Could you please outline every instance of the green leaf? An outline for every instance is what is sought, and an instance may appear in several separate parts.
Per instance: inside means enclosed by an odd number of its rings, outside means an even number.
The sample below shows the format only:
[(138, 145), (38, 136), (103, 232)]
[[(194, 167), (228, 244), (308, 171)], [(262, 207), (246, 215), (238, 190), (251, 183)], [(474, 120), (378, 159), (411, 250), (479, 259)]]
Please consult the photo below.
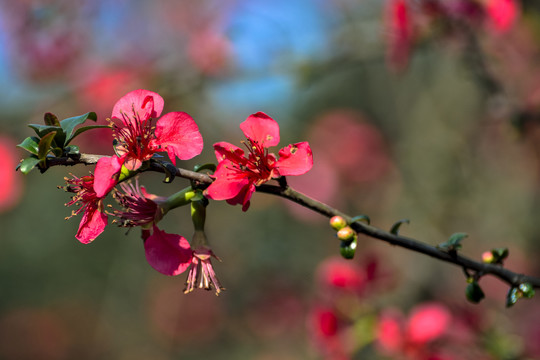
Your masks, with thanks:
[(66, 135), (66, 145), (77, 135), (74, 135), (74, 130), (76, 126), (82, 124), (89, 119), (95, 121), (97, 120), (97, 116), (95, 112), (90, 112), (85, 114), (65, 119), (60, 121), (60, 125)]
[(33, 129), (40, 138), (41, 138), (47, 134), (54, 131), (58, 133), (58, 132), (62, 132), (63, 134), (63, 130), (61, 127), (55, 126), (46, 125), (34, 124), (29, 124), (28, 126)]
[(199, 172), (205, 170), (210, 170), (211, 172), (215, 172), (216, 170), (216, 165), (213, 163), (208, 163), (200, 165), (199, 164), (194, 166), (193, 171), (195, 172)]
[(39, 154), (38, 153), (38, 146), (40, 139), (36, 137), (27, 137), (23, 142), (17, 145), (19, 147), (35, 155)]
[(160, 162), (165, 172), (165, 177), (163, 181), (165, 183), (171, 183), (174, 179), (175, 178), (177, 169), (174, 165), (168, 162)]
[(60, 125), (60, 123), (57, 117), (53, 114), (49, 112), (48, 112), (44, 114), (44, 121), (45, 125), (59, 127)]
[(357, 222), (358, 221), (362, 221), (369, 225), (370, 223), (370, 218), (366, 215), (358, 215), (360, 216), (356, 216), (351, 219), (351, 223)]
[(340, 248), (340, 253), (344, 259), (353, 259), (354, 257), (357, 245), (357, 241), (356, 239), (352, 241), (341, 241)]
[(454, 252), (458, 250), (462, 247), (461, 242), (464, 238), (468, 237), (469, 236), (465, 233), (455, 233), (451, 235), (447, 241), (437, 245), (437, 248), (443, 251), (452, 252)]
[(485, 296), (484, 292), (483, 291), (479, 285), (478, 282), (473, 280), (472, 282), (468, 284), (465, 291), (467, 299), (471, 302), (476, 304), (480, 302)]
[(80, 148), (76, 145), (70, 145), (68, 146), (67, 146), (63, 149), (64, 155), (65, 156), (72, 158), (80, 158)]
[(493, 256), (493, 263), (501, 264), (504, 259), (508, 257), (509, 253), (508, 248), (494, 248), (496, 249), (492, 249), (491, 252)]
[(408, 224), (410, 223), (409, 219), (402, 219), (393, 224), (393, 225), (391, 228), (390, 233), (395, 234), (393, 235), (398, 235), (399, 229), (401, 225), (405, 223)]
[(56, 132), (50, 132), (41, 138), (38, 145), (38, 158), (41, 160), (45, 159), (45, 158), (50, 151), (51, 149), (51, 144), (56, 134)]
[(78, 128), (74, 133), (72, 137), (67, 139), (66, 141), (66, 145), (70, 143), (70, 141), (74, 139), (74, 138), (82, 133), (92, 129), (101, 128), (110, 128), (110, 126), (108, 125), (90, 125), (92, 126), (87, 126)]
[(20, 171), (24, 174), (28, 174), (40, 161), (39, 159), (33, 156), (30, 156), (22, 161), (19, 166)]

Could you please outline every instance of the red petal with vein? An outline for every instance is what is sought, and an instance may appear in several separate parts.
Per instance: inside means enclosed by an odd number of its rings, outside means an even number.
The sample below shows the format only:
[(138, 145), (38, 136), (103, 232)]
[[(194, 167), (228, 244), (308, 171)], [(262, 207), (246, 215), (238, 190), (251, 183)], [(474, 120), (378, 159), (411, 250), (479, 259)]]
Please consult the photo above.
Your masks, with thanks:
[(156, 138), (156, 143), (166, 150), (172, 163), (176, 165), (176, 157), (182, 160), (190, 159), (201, 153), (203, 146), (203, 140), (197, 125), (190, 115), (184, 112), (172, 112), (165, 115), (158, 120), (156, 124), (155, 134)]
[(218, 163), (225, 159), (231, 160), (236, 163), (241, 162), (246, 162), (244, 155), (245, 154), (243, 149), (227, 142), (220, 142), (213, 145)]
[(118, 175), (120, 171), (122, 166), (123, 160), (115, 156), (110, 157), (104, 157), (99, 159), (96, 165), (94, 176), (94, 190), (98, 198), (105, 197), (109, 192), (117, 183)]
[(240, 124), (240, 127), (246, 137), (252, 140), (256, 141), (264, 147), (276, 146), (279, 142), (280, 138), (279, 131), (279, 127), (278, 123), (263, 112), (258, 112), (249, 116), (245, 121)]
[(246, 174), (233, 168), (234, 164), (229, 160), (224, 160), (218, 164), (215, 174), (216, 179), (206, 190), (206, 195), (210, 198), (216, 200), (226, 200), (235, 198), (244, 188), (250, 184), (250, 180)]
[(138, 114), (140, 119), (144, 121), (150, 118), (156, 118), (160, 116), (164, 106), (164, 100), (158, 93), (146, 90), (141, 89), (132, 91), (125, 95), (114, 105), (111, 118), (123, 119), (122, 113), (132, 116), (134, 109)]
[(107, 215), (100, 211), (100, 205), (93, 206), (89, 203), (81, 220), (78, 231), (75, 237), (83, 244), (87, 244), (91, 242), (98, 236), (103, 232), (108, 222)]
[(187, 240), (182, 236), (175, 234), (169, 234), (161, 230), (154, 225), (153, 230), (153, 234), (147, 238), (144, 244), (146, 258), (148, 262), (154, 269), (163, 274), (172, 276), (177, 275), (185, 271), (191, 263), (193, 253)]
[(283, 176), (292, 175), (300, 175), (305, 173), (312, 168), (313, 164), (312, 150), (307, 142), (299, 142), (301, 143), (292, 144), (284, 148), (279, 151), (279, 159), (275, 165), (278, 169), (279, 175)]

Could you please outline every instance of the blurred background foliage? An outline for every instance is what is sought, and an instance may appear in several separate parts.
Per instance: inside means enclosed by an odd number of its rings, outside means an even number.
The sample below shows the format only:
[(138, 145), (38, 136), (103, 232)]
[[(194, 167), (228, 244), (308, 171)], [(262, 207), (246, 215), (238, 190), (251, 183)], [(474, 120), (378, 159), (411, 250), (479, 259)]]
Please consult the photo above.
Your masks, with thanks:
[[(157, 274), (146, 262), (138, 228), (129, 232), (111, 225), (92, 245), (83, 245), (74, 238), (79, 219), (63, 220), (72, 211), (64, 206), (70, 196), (57, 188), (69, 172), (85, 175), (92, 167), (51, 168), (42, 176), (36, 170), (26, 177), (12, 171), (23, 154), (14, 146), (32, 133), (27, 123), (41, 123), (46, 111), (65, 118), (95, 110), (104, 125), (116, 100), (137, 87), (158, 92), (165, 100), (165, 111), (187, 111), (198, 124), (206, 145), (200, 157), (180, 164), (183, 168), (215, 160), (211, 145), (220, 140), (237, 144), (244, 137), (237, 125), (253, 112), (264, 111), (281, 124), (281, 145), (308, 140), (313, 150), (315, 165), (308, 174), (288, 180), (293, 187), (353, 215), (368, 214), (374, 225), (385, 229), (401, 218), (412, 220), (400, 232), (434, 245), (456, 231), (469, 233), (462, 252), (478, 260), (483, 251), (507, 245), (511, 254), (506, 264), (512, 270), (540, 276), (539, 173), (540, 10), (536, 1), (486, 0), (406, 1), (352, 0), (88, 1), (0, 1), (0, 83), (2, 87), (0, 129), (0, 218), (2, 249), (0, 253), (0, 359), (361, 359), (540, 359), (540, 305), (536, 297), (504, 310), (506, 285), (488, 277), (479, 281), (488, 298), (479, 305), (466, 303), (462, 270), (361, 236), (355, 260), (344, 264), (336, 258), (340, 247), (325, 218), (270, 195), (255, 194), (249, 211), (212, 201), (208, 210), (207, 233), (214, 251), (223, 261), (213, 264), (227, 290), (218, 298), (206, 291), (183, 295), (184, 274), (174, 279)], [(82, 153), (112, 154), (109, 130), (93, 130), (77, 138)], [(192, 230), (187, 207), (168, 214), (160, 228), (190, 238)], [(161, 175), (145, 173), (139, 179), (150, 192), (167, 196), (188, 183), (182, 179), (163, 185)], [(413, 338), (419, 303), (442, 328), (421, 340)]]

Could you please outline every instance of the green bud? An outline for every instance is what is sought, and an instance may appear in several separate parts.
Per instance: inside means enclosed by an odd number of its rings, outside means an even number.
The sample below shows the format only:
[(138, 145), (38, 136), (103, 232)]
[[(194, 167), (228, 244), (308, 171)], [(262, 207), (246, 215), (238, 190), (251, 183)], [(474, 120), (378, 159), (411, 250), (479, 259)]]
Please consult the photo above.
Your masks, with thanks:
[(477, 281), (472, 280), (467, 286), (465, 291), (467, 299), (471, 302), (476, 304), (480, 302), (485, 296), (485, 295), (481, 288), (477, 282)]
[(524, 297), (528, 298), (532, 298), (535, 294), (535, 291), (533, 286), (529, 283), (521, 283), (518, 288), (522, 292)]
[(340, 252), (343, 258), (347, 259), (351, 259), (354, 257), (357, 245), (357, 240), (355, 239), (352, 241), (342, 241), (340, 245)]

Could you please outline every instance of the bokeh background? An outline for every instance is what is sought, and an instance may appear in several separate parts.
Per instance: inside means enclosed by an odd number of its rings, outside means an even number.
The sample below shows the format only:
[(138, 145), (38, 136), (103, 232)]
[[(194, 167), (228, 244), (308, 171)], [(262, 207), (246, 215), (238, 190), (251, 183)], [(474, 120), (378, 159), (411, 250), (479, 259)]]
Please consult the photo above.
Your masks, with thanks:
[[(45, 111), (62, 119), (95, 110), (104, 125), (116, 100), (129, 91), (142, 88), (158, 92), (165, 100), (165, 111), (187, 111), (198, 123), (206, 145), (201, 156), (181, 164), (182, 168), (215, 161), (211, 145), (219, 140), (237, 143), (244, 137), (237, 125), (253, 112), (264, 111), (281, 124), (281, 145), (309, 140), (316, 164), (308, 174), (288, 180), (293, 187), (353, 215), (368, 214), (374, 225), (386, 229), (403, 217), (411, 220), (400, 233), (437, 245), (454, 232), (468, 232), (462, 252), (479, 260), (483, 251), (502, 246), (509, 247), (508, 268), (540, 276), (540, 196), (540, 7), (535, 0), (458, 0), (426, 1), (335, 0), (73, 1), (1, 1), (0, 6), (0, 214), (0, 359), (425, 359), (540, 359), (540, 304), (537, 298), (521, 301), (509, 310), (504, 308), (507, 286), (491, 278), (479, 280), (487, 298), (477, 306), (465, 301), (466, 281), (461, 269), (361, 236), (354, 261), (339, 260), (339, 243), (324, 217), (265, 194), (255, 194), (249, 212), (213, 201), (208, 209), (207, 234), (215, 253), (223, 260), (213, 265), (227, 290), (218, 297), (207, 291), (183, 295), (185, 277), (162, 277), (147, 264), (139, 232), (110, 226), (92, 245), (82, 245), (74, 237), (80, 219), (63, 220), (71, 213), (68, 194), (58, 189), (68, 172), (84, 176), (92, 167), (54, 168), (25, 176), (13, 170), (25, 153), (14, 146), (33, 133), (27, 123), (42, 123)], [(82, 152), (112, 155), (110, 130), (95, 130), (77, 138)], [(161, 229), (191, 238), (189, 209), (178, 209), (163, 220)], [(161, 175), (145, 173), (139, 179), (150, 192), (167, 196), (188, 184), (184, 179), (163, 185)]]

